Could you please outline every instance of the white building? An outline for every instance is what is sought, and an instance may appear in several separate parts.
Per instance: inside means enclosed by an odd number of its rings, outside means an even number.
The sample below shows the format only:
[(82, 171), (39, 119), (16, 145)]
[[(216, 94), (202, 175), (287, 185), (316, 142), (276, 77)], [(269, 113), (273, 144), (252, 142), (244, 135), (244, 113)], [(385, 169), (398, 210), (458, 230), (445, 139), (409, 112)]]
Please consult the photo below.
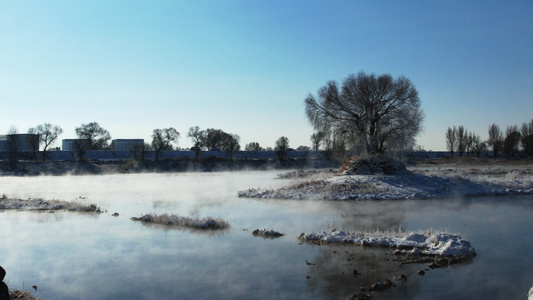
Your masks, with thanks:
[(33, 134), (13, 134), (11, 135), (0, 135), (0, 151), (10, 151), (14, 150), (19, 151), (39, 151), (39, 135)]

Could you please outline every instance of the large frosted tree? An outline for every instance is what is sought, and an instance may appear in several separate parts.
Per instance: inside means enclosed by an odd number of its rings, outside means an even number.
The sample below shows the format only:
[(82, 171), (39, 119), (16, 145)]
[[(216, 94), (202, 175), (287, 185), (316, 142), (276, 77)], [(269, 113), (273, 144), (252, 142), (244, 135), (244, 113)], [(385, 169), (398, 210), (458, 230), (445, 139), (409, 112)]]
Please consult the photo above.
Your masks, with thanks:
[(389, 74), (377, 75), (361, 72), (356, 75), (349, 75), (340, 86), (336, 81), (330, 81), (319, 89), (316, 96), (310, 94), (305, 100), (307, 118), (317, 131), (322, 131), (329, 135), (331, 140), (342, 140), (344, 144), (358, 150), (363, 154), (375, 155), (384, 153), (388, 150), (403, 150), (414, 146), (416, 135), (421, 131), (424, 114), (420, 107), (421, 103), (416, 88), (408, 78), (401, 76), (395, 79)]

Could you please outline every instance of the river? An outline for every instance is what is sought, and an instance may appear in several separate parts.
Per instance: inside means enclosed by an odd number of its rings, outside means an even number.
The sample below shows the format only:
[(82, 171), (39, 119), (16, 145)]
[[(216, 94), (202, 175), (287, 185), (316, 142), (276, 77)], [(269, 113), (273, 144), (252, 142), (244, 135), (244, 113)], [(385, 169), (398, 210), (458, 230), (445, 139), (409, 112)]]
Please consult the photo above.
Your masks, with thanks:
[[(396, 201), (362, 201), (354, 202), (244, 199), (236, 197), (237, 191), (250, 188), (286, 185), (286, 180), (273, 179), (278, 172), (249, 172), (153, 174), (136, 174), (85, 176), (0, 177), (0, 192), (10, 197), (70, 200), (97, 204), (108, 212), (100, 214), (65, 212), (0, 211), (0, 263), (7, 271), (5, 281), (10, 288), (30, 289), (33, 284), (39, 289), (32, 294), (49, 299), (342, 299), (359, 292), (361, 287), (402, 274), (407, 275), (407, 280), (386, 291), (371, 293), (377, 299), (527, 299), (527, 292), (533, 284), (533, 260), (530, 255), (533, 244), (533, 196), (463, 198), (440, 200)], [(385, 248), (338, 245), (315, 246), (300, 243), (297, 237), (301, 232), (320, 231), (330, 226), (350, 230), (423, 230), (429, 227), (459, 233), (471, 242), (478, 254), (472, 261), (446, 268), (430, 270), (423, 264), (399, 265)], [(129, 220), (147, 213), (170, 213), (195, 217), (219, 217), (229, 222), (231, 227), (221, 231), (201, 231), (159, 226), (151, 226)], [(251, 231), (258, 228), (273, 229), (287, 234), (281, 238), (267, 239), (252, 236)], [(424, 276), (416, 274), (420, 270), (427, 270)], [(353, 269), (361, 274), (354, 278)]]

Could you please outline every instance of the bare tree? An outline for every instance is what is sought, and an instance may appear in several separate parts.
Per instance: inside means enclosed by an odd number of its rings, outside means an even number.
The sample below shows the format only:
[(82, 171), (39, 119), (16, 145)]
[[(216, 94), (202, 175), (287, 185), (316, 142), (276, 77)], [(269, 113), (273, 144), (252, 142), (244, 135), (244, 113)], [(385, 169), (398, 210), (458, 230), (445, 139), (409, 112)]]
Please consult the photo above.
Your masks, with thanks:
[(457, 144), (456, 148), (459, 155), (460, 156), (462, 156), (467, 149), (468, 145), (468, 131), (463, 127), (465, 126), (460, 125), (457, 129), (456, 140)]
[(506, 130), (506, 136), (503, 142), (503, 152), (506, 156), (510, 157), (514, 157), (518, 152), (518, 148), (520, 141), (520, 133), (517, 126), (513, 125), (514, 126), (508, 126)]
[(386, 150), (404, 150), (415, 144), (415, 137), (421, 131), (424, 114), (420, 107), (420, 101), (417, 90), (410, 80), (403, 76), (394, 79), (391, 75), (385, 74), (378, 76), (361, 72), (357, 76), (351, 75), (346, 78), (340, 88), (335, 81), (330, 81), (323, 87), (318, 90), (317, 98), (310, 94), (305, 100), (307, 117), (316, 130), (325, 132), (329, 135), (341, 136), (348, 143), (353, 146), (359, 144), (363, 146), (363, 152), (371, 155), (385, 153)]
[(276, 140), (275, 145), (276, 143), (275, 149), (274, 149), (280, 161), (281, 160), (285, 160), (286, 158), (289, 147), (289, 140), (287, 137), (283, 136)]
[(225, 151), (230, 157), (233, 157), (234, 153), (240, 150), (240, 138), (237, 134), (233, 134), (227, 133), (220, 129), (209, 128), (203, 132), (201, 139), (202, 145), (208, 149), (212, 151), (217, 150)]
[(454, 152), (456, 145), (457, 129), (455, 125), (452, 130), (451, 126), (450, 128), (449, 126), (448, 129), (445, 136), (446, 136), (446, 143), (448, 151), (450, 151), (450, 155), (453, 157), (454, 156)]
[(466, 151), (467, 155), (469, 155), (473, 156), (474, 154), (473, 147), (474, 137), (474, 133), (472, 132), (467, 132), (466, 137)]
[(231, 158), (233, 158), (235, 153), (236, 152), (240, 150), (240, 146), (239, 141), (240, 143), (240, 137), (236, 134), (231, 134), (225, 133), (224, 132), (222, 141), (220, 147), (221, 150), (226, 152), (227, 155)]
[(528, 123), (523, 123), (521, 129), (521, 142), (522, 148), (524, 152), (524, 155), (529, 156), (533, 155), (533, 120), (532, 120)]
[(495, 158), (502, 149), (503, 145), (503, 135), (501, 130), (499, 126), (498, 125), (493, 123), (493, 124), (489, 126), (488, 135), (489, 136), (487, 142), (488, 146), (492, 149), (493, 153), (493, 155)]
[(144, 161), (146, 152), (149, 151), (153, 150), (152, 149), (151, 145), (147, 143), (143, 143), (145, 144), (135, 144), (130, 151), (134, 155), (134, 159), (137, 160)]
[(111, 138), (111, 137), (108, 131), (100, 126), (97, 122), (92, 122), (87, 124), (83, 124), (75, 129), (78, 139), (83, 140), (87, 140), (89, 143), (89, 150), (103, 150), (108, 148), (108, 142)]
[(480, 157), (482, 153), (486, 150), (487, 146), (485, 142), (481, 140), (480, 136), (471, 132), (469, 133), (468, 144), (468, 152), (473, 156)]
[(193, 147), (195, 154), (195, 159), (198, 159), (199, 155), (200, 155), (201, 149), (204, 145), (203, 144), (205, 132), (201, 130), (198, 126), (194, 126), (189, 129), (188, 136), (192, 139), (193, 143)]
[(263, 149), (258, 142), (251, 142), (245, 145), (245, 151), (257, 152), (262, 151), (263, 151)]
[(311, 137), (312, 147), (315, 152), (317, 152), (320, 146), (324, 141), (326, 134), (325, 132), (320, 131), (312, 134)]
[(177, 141), (180, 137), (180, 133), (174, 128), (170, 127), (171, 128), (158, 129), (154, 129), (152, 136), (152, 143), (151, 145), (156, 154), (155, 159), (157, 162), (161, 152), (167, 150), (172, 150), (173, 148), (172, 143)]
[(37, 158), (37, 152), (39, 151), (40, 137), (37, 133), (36, 135), (36, 131), (33, 127), (28, 129), (28, 134), (26, 137), (26, 141), (30, 146), (32, 150), (31, 156), (31, 160), (36, 160)]
[(63, 129), (57, 125), (53, 125), (49, 123), (44, 123), (28, 130), (28, 133), (39, 134), (39, 139), (38, 143), (43, 145), (44, 147), (42, 151), (42, 159), (45, 160), (46, 158), (46, 152), (49, 146), (56, 141), (59, 136), (63, 133)]
[(223, 130), (219, 129), (210, 128), (206, 130), (202, 137), (202, 144), (209, 150), (217, 148), (219, 149), (220, 148), (223, 141), (225, 132)]
[(77, 157), (79, 161), (82, 161), (87, 151), (91, 150), (92, 148), (90, 141), (86, 139), (76, 139), (73, 144), (73, 148)]

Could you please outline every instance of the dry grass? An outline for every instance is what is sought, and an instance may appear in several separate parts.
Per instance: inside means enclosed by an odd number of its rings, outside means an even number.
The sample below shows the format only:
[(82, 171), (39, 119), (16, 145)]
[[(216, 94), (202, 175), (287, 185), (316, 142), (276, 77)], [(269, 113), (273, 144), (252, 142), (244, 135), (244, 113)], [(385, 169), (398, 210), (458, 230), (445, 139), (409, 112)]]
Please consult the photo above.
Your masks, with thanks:
[(41, 198), (39, 199), (26, 199), (28, 200), (8, 198), (4, 193), (0, 199), (0, 209), (34, 210), (63, 210), (85, 212), (95, 212), (100, 213), (104, 211), (95, 204), (86, 204), (75, 201), (71, 202), (59, 200), (46, 200)]
[(279, 232), (272, 229), (265, 229), (259, 230), (261, 229), (256, 229), (252, 231), (252, 235), (256, 236), (260, 236), (266, 238), (275, 238), (280, 237), (286, 235), (283, 233)]
[[(384, 230), (378, 228), (374, 230), (368, 230), (364, 231), (358, 230), (351, 231), (342, 229), (344, 231), (348, 232), (353, 235), (363, 237), (375, 237), (380, 238), (384, 237), (395, 238), (406, 238), (410, 235), (415, 234), (421, 234), (427, 236), (431, 236), (437, 233), (450, 233), (447, 228), (445, 228), (438, 230), (431, 227), (414, 231), (406, 231), (400, 227), (396, 230), (394, 229)], [(330, 232), (335, 231), (338, 229), (335, 222), (326, 222), (324, 225), (326, 231)], [(457, 235), (461, 235), (463, 233), (458, 231)]]
[(325, 190), (327, 196), (332, 196), (342, 194), (377, 194), (386, 191), (386, 189), (377, 186), (373, 183), (359, 182), (348, 182), (346, 183), (340, 183), (330, 184)]
[(9, 291), (10, 297), (11, 300), (17, 299), (18, 300), (42, 300), (42, 298), (32, 295), (29, 291), (26, 291), (15, 289)]
[(150, 214), (146, 214), (140, 217), (132, 217), (131, 220), (157, 224), (169, 225), (173, 225), (191, 228), (202, 229), (222, 229), (229, 228), (229, 223), (222, 219), (209, 217), (205, 218), (194, 218), (181, 216), (173, 214), (164, 214), (158, 215)]

